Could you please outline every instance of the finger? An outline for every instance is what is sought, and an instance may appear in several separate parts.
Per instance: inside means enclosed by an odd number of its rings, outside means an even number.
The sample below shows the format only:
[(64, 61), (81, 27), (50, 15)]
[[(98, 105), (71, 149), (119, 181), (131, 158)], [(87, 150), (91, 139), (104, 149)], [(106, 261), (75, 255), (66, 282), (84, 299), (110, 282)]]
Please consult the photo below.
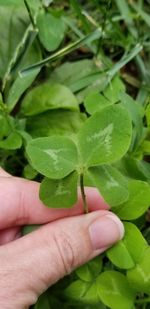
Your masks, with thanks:
[(20, 227), (13, 227), (11, 228), (5, 229), (1, 231), (0, 232), (0, 245), (3, 245), (12, 241), (20, 237), (21, 236), (21, 232)]
[[(75, 206), (69, 209), (50, 209), (46, 207), (42, 203), (39, 198), (39, 188), (40, 184), (36, 182), (18, 178), (16, 177), (0, 177), (0, 208), (1, 212), (0, 221), (0, 229), (8, 228), (9, 227), (27, 224), (42, 224), (48, 222), (53, 221), (59, 218), (62, 218), (67, 216), (71, 216), (83, 213), (82, 201), (80, 195), (78, 201)], [(90, 211), (102, 209), (108, 209), (108, 206), (102, 198), (99, 193), (95, 188), (87, 188), (86, 191), (87, 198), (89, 209)]]
[(8, 173), (4, 170), (4, 169), (0, 167), (0, 177), (13, 177)]
[[(92, 258), (99, 254), (123, 237), (124, 230), (122, 224), (119, 219), (108, 211), (98, 211), (85, 215), (83, 215), (62, 219), (47, 225), (26, 236), (0, 248), (0, 263), (5, 275), (5, 279), (2, 272), (0, 276), (0, 299), (2, 299), (1, 291), (7, 291), (9, 286), (9, 295), (11, 302), (15, 304), (13, 308), (18, 309), (27, 307), (34, 303), (39, 295), (43, 292), (51, 285), (80, 265), (88, 261)], [(3, 284), (3, 290), (1, 287)], [(4, 287), (4, 282), (6, 283)]]

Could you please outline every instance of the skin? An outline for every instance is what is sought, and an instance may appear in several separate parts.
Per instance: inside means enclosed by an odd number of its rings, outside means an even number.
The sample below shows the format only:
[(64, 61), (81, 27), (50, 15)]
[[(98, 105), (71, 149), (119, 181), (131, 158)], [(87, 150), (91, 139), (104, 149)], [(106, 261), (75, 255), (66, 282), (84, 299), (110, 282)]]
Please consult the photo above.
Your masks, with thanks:
[[(109, 207), (102, 198), (95, 188), (86, 188), (86, 193), (90, 214), (83, 214), (81, 197), (79, 196), (77, 204), (70, 209), (49, 209), (45, 207), (39, 199), (38, 195), (39, 191), (39, 183), (11, 176), (0, 168), (0, 253), (0, 308), (7, 309), (25, 309), (36, 302), (39, 296), (49, 287), (67, 274), (71, 272), (76, 268), (104, 251), (113, 244), (123, 237), (123, 226), (119, 219), (109, 211)], [(29, 224), (43, 224), (39, 229), (25, 236), (21, 237), (21, 226)]]

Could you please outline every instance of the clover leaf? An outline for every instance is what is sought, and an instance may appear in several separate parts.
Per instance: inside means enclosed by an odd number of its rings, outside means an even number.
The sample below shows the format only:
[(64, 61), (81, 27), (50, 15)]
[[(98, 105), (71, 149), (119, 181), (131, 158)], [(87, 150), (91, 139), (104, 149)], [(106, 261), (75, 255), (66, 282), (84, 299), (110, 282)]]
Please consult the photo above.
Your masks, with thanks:
[(128, 200), (128, 186), (127, 181), (120, 172), (109, 164), (120, 159), (127, 151), (129, 147), (131, 139), (131, 119), (126, 109), (121, 105), (113, 105), (95, 113), (84, 123), (76, 136), (71, 138), (64, 136), (55, 135), (53, 136), (34, 139), (28, 143), (26, 150), (32, 167), (47, 178), (42, 181), (40, 192), (40, 199), (49, 207), (70, 207), (76, 202), (77, 196), (77, 186), (80, 185), (85, 212), (89, 211), (86, 201), (86, 196), (84, 190), (84, 179), (86, 175), (92, 180), (93, 184), (97, 187), (104, 198), (111, 206), (117, 206)]

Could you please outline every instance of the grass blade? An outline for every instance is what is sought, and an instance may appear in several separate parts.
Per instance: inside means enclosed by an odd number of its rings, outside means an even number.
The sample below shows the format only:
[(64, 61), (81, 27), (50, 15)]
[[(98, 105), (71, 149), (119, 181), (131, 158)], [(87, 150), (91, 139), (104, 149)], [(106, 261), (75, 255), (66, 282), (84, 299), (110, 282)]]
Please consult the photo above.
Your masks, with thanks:
[(83, 38), (82, 38), (71, 44), (70, 44), (52, 55), (41, 61), (26, 68), (19, 73), (22, 77), (23, 76), (27, 74), (33, 70), (39, 68), (41, 68), (49, 62), (55, 61), (61, 57), (73, 51), (81, 46), (81, 45), (89, 43), (97, 39), (101, 36), (101, 31), (98, 29), (96, 29), (96, 30)]
[(140, 52), (143, 48), (141, 44), (138, 43), (129, 53), (125, 53), (124, 55), (119, 62), (116, 63), (113, 67), (113, 68), (108, 71), (108, 76), (111, 78), (125, 65), (140, 53)]

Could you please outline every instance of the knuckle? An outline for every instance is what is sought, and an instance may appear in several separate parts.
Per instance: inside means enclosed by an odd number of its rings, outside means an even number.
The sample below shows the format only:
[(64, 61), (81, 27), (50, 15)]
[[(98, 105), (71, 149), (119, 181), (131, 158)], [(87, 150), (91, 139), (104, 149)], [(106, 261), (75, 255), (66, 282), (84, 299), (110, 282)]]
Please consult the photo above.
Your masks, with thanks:
[(71, 238), (63, 231), (54, 234), (53, 237), (55, 243), (55, 247), (57, 248), (59, 264), (60, 264), (60, 268), (63, 269), (63, 273), (68, 274), (74, 269), (76, 262), (77, 258), (76, 247)]

